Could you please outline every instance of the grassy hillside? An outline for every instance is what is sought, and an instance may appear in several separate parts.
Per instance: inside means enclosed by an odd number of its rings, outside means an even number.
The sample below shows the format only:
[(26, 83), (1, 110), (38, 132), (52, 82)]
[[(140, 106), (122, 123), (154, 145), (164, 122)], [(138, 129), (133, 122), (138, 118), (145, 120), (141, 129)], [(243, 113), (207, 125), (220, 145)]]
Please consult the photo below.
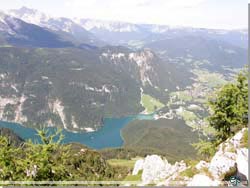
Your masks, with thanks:
[(135, 163), (138, 158), (135, 158), (130, 160), (124, 159), (111, 159), (107, 161), (111, 166), (116, 166), (125, 167), (129, 167), (133, 169)]
[(152, 113), (161, 108), (164, 107), (164, 104), (163, 104), (158, 100), (149, 95), (143, 94), (142, 93), (141, 102), (142, 104), (145, 109), (146, 109), (147, 113)]
[(121, 147), (123, 148), (107, 148), (99, 151), (104, 158), (104, 159), (109, 160), (117, 159), (124, 160), (132, 160), (139, 157), (145, 157), (153, 153), (158, 155), (165, 156), (165, 152), (157, 149), (151, 148), (125, 147)]
[(120, 69), (115, 69), (111, 62), (101, 63), (99, 59), (99, 51), (93, 50), (94, 51), (74, 49), (41, 49), (7, 48), (0, 48), (0, 59), (1, 63), (0, 68), (0, 97), (7, 101), (7, 104), (3, 103), (3, 115), (2, 119), (9, 121), (21, 122), (25, 125), (35, 127), (39, 124), (48, 124), (73, 130), (79, 130), (85, 127), (91, 127), (96, 128), (102, 124), (102, 117), (109, 116), (115, 117), (135, 114), (139, 112), (143, 109), (140, 104), (140, 96), (139, 83), (134, 80), (126, 71), (120, 72)]
[(122, 135), (124, 139), (125, 143), (124, 147), (143, 148), (151, 148), (165, 153), (167, 159), (172, 161), (187, 158), (193, 158), (196, 156), (195, 151), (191, 144), (198, 141), (198, 137), (197, 133), (193, 132), (191, 128), (185, 125), (184, 120), (174, 120), (161, 119), (155, 120), (152, 124), (152, 121), (135, 121), (126, 126), (122, 131)]

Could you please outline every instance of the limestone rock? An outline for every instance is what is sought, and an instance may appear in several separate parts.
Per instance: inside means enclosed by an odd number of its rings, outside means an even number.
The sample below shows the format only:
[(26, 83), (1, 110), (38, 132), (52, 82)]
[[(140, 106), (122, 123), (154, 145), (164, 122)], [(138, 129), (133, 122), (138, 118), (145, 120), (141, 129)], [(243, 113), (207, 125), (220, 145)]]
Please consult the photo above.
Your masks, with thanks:
[(248, 150), (247, 148), (243, 148), (241, 149), (237, 149), (237, 153), (236, 160), (238, 171), (243, 174), (248, 178)]
[(208, 168), (209, 167), (209, 163), (206, 163), (208, 162), (201, 160), (203, 161), (201, 161), (194, 167), (198, 170), (201, 170), (203, 168)]
[(172, 165), (166, 160), (157, 155), (149, 155), (151, 156), (147, 156), (144, 160), (142, 159), (136, 161), (132, 174), (133, 175), (137, 175), (141, 169), (142, 171), (142, 181), (144, 185), (152, 183), (158, 183), (163, 180), (169, 178), (169, 180), (172, 180), (176, 178), (180, 172), (185, 170), (187, 167), (184, 161), (178, 162), (177, 162), (173, 165)]
[(240, 146), (240, 140), (242, 139), (244, 131), (248, 129), (246, 128), (243, 129), (234, 135), (233, 138), (231, 138), (229, 142), (233, 144), (234, 148), (239, 148)]
[(219, 149), (214, 156), (211, 161), (209, 166), (209, 170), (215, 179), (220, 179), (222, 175), (229, 171), (230, 169), (231, 168), (235, 166), (235, 163), (237, 163), (238, 171), (242, 173), (248, 177), (248, 160), (247, 149), (243, 148), (240, 148), (240, 142), (242, 138), (243, 134), (246, 129), (247, 128), (244, 128), (236, 134), (234, 136), (223, 143), (219, 145)]
[(144, 160), (142, 159), (138, 159), (140, 160), (137, 160), (134, 166), (134, 168), (132, 174), (133, 175), (137, 175), (141, 169), (142, 171), (143, 169)]
[(198, 175), (195, 175), (191, 181), (191, 182), (188, 183), (187, 186), (218, 186), (220, 185), (219, 181), (215, 181), (209, 178), (208, 176), (200, 174), (196, 174)]
[(236, 154), (227, 152), (225, 153), (217, 152), (214, 157), (213, 157), (209, 166), (209, 171), (212, 175), (214, 177), (217, 179), (220, 179), (222, 175), (223, 175), (227, 172), (233, 167), (235, 166)]
[(147, 156), (144, 161), (142, 177), (142, 181), (149, 184), (149, 183), (156, 182), (166, 177), (171, 166), (168, 162), (163, 161), (160, 156), (154, 155), (150, 155), (152, 156)]
[[(215, 154), (212, 159), (209, 163), (205, 161), (200, 161), (195, 167), (199, 172), (191, 178), (183, 176), (179, 173), (189, 168), (183, 161), (177, 162), (173, 165), (169, 164), (167, 160), (163, 159), (159, 156), (155, 155), (147, 156), (144, 160), (142, 159), (138, 160), (135, 165), (133, 172), (133, 175), (136, 175), (142, 169), (142, 184), (145, 185), (152, 183), (156, 184), (158, 186), (174, 186), (172, 185), (183, 186), (187, 185), (190, 186), (218, 186), (223, 185), (222, 179), (223, 179), (225, 174), (232, 170), (231, 168), (236, 167), (235, 164), (237, 164), (237, 170), (236, 175), (240, 174), (248, 177), (248, 148), (241, 148), (241, 140), (244, 133), (246, 129), (244, 128), (231, 138), (230, 138), (223, 143), (219, 145), (218, 150)], [(209, 174), (207, 171), (203, 171), (203, 168), (208, 168)]]
[(173, 180), (177, 177), (180, 172), (185, 170), (187, 168), (186, 163), (183, 162), (185, 161), (177, 162), (173, 165), (169, 164), (167, 160), (162, 159), (160, 156), (156, 155), (150, 155), (152, 156), (148, 156), (142, 161), (143, 160), (138, 160), (135, 165), (135, 167), (133, 171), (133, 174), (137, 174), (140, 170), (143, 170), (142, 175), (142, 180), (144, 184), (154, 183), (158, 183), (163, 180), (169, 178), (169, 180)]

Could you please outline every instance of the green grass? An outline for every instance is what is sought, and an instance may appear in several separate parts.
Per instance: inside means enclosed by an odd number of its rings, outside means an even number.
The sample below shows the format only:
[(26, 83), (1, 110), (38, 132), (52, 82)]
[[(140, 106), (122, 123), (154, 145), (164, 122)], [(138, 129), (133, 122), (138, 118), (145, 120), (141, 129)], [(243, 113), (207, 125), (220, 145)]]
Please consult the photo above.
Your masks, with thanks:
[(179, 100), (186, 101), (191, 101), (192, 100), (192, 96), (188, 93), (188, 90), (183, 90), (185, 91), (181, 91), (173, 92), (169, 95), (174, 96), (176, 96)]
[(132, 171), (134, 167), (135, 163), (138, 159), (141, 159), (138, 157), (134, 158), (130, 159), (132, 160), (122, 159), (113, 159), (107, 160), (108, 164), (112, 167), (115, 168), (119, 168), (120, 170), (118, 171), (127, 171), (127, 173), (130, 172), (129, 175), (125, 176), (125, 180), (124, 178), (123, 181), (141, 181), (141, 179), (142, 171), (141, 171), (136, 175), (132, 175), (130, 174)]
[(143, 170), (139, 171), (140, 172), (136, 175), (129, 175), (123, 180), (126, 181), (141, 181), (142, 171)]
[(184, 160), (184, 161), (188, 166), (195, 167), (199, 162), (199, 160), (187, 159), (188, 160)]
[(157, 110), (165, 106), (164, 105), (163, 103), (162, 103), (158, 100), (149, 95), (145, 94), (143, 94), (142, 93), (141, 102), (143, 106), (146, 110), (148, 113), (152, 113)]
[(231, 144), (228, 150), (227, 151), (229, 152), (236, 153), (236, 148)]
[(130, 160), (122, 159), (111, 159), (107, 161), (111, 166), (117, 166), (126, 167), (133, 168), (136, 161), (135, 159)]
[(156, 149), (148, 148), (128, 147), (124, 147), (120, 148), (108, 148), (100, 150), (99, 151), (104, 158), (104, 159), (108, 160), (113, 159), (120, 159), (133, 160), (137, 160), (143, 158), (144, 158), (148, 155), (157, 154), (155, 155), (165, 156), (165, 153), (160, 150)]
[(213, 179), (213, 176), (207, 167), (203, 167), (200, 171), (204, 174), (212, 179)]
[(183, 112), (180, 112), (179, 115), (182, 116), (185, 122), (196, 120), (199, 118), (195, 115), (195, 113), (194, 112), (186, 110), (183, 110)]
[(198, 171), (195, 167), (192, 167), (188, 168), (180, 173), (181, 174), (179, 175), (184, 177), (185, 176), (191, 178), (196, 174), (198, 173)]
[(195, 129), (198, 128), (198, 124), (196, 123), (199, 119), (195, 113), (191, 111), (185, 110), (181, 111), (183, 112), (178, 112), (177, 114), (182, 117), (186, 124), (187, 125)]
[(249, 148), (248, 143), (248, 130), (245, 130), (243, 134), (243, 136), (241, 140), (241, 143), (242, 147)]

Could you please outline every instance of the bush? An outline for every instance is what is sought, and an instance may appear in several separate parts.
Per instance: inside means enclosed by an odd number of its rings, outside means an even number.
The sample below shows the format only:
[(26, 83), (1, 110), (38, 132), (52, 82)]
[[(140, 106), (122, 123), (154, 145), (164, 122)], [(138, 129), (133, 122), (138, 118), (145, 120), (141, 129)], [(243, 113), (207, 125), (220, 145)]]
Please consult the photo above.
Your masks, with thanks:
[(198, 154), (199, 155), (204, 158), (208, 161), (215, 153), (216, 152), (216, 148), (214, 144), (215, 143), (204, 141), (205, 140), (200, 140), (200, 142), (192, 144), (195, 148), (197, 150)]
[(60, 143), (64, 137), (60, 130), (50, 135), (46, 130), (38, 131), (41, 141), (39, 144), (34, 144), (30, 141), (24, 143), (23, 145), (16, 147), (9, 142), (8, 138), (4, 137), (0, 137), (0, 181), (57, 181), (78, 180), (82, 180), (86, 181), (90, 180), (94, 181), (101, 180), (109, 180), (115, 178), (115, 169), (110, 166), (101, 156), (98, 152), (92, 151), (81, 145), (73, 144), (64, 145)]
[(190, 167), (185, 170), (181, 172), (180, 171), (180, 176), (184, 177), (185, 176), (191, 178), (196, 174), (198, 173), (198, 170), (194, 167)]
[[(46, 181), (53, 181), (66, 180), (73, 179), (70, 173), (66, 167), (66, 160), (69, 156), (69, 153), (67, 151), (67, 147), (59, 144), (63, 138), (63, 136), (60, 131), (59, 131), (53, 135), (47, 135), (47, 131), (37, 131), (42, 141), (42, 144), (34, 144), (30, 141), (25, 143), (22, 147), (15, 147), (9, 144), (9, 140), (5, 137), (0, 137), (0, 174), (1, 180), (12, 180), (33, 181), (37, 181), (41, 180)], [(57, 142), (54, 142), (54, 139), (57, 135), (59, 138)], [(60, 155), (56, 155), (55, 156), (56, 152), (60, 152)]]
[(20, 168), (21, 163), (20, 159), (17, 158), (18, 155), (19, 157), (21, 153), (21, 149), (20, 148), (16, 148), (12, 145), (10, 143), (9, 139), (5, 137), (1, 136), (0, 137), (0, 180), (4, 180), (3, 181), (7, 180), (11, 180), (13, 181), (22, 179), (25, 172), (26, 171), (22, 168)]

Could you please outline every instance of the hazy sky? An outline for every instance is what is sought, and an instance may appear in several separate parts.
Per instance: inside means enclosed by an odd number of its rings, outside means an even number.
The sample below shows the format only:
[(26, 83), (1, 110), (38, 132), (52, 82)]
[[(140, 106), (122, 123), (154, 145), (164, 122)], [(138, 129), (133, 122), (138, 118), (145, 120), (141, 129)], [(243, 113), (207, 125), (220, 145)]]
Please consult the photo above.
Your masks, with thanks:
[(212, 28), (232, 29), (237, 28), (247, 28), (247, 8), (248, 0), (0, 0), (0, 9), (5, 10), (19, 8), (23, 6), (26, 6), (30, 8), (34, 8), (54, 16), (67, 17), (90, 18), (99, 19), (124, 21), (136, 23), (147, 23), (171, 25), (186, 26)]

